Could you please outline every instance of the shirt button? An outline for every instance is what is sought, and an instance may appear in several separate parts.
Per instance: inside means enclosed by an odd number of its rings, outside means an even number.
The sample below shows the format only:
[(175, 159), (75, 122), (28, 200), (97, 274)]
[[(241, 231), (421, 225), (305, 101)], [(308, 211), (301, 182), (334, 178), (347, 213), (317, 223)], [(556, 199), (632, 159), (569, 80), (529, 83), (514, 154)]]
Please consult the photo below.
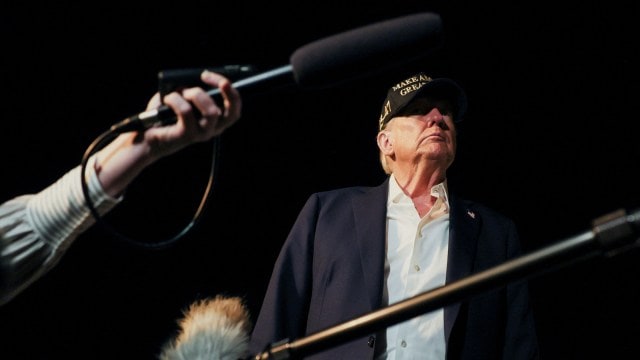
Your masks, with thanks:
[(407, 344), (406, 341), (402, 340), (401, 343), (401, 347), (406, 348)]
[(420, 270), (420, 266), (418, 265), (414, 265), (414, 268), (416, 272), (419, 272)]

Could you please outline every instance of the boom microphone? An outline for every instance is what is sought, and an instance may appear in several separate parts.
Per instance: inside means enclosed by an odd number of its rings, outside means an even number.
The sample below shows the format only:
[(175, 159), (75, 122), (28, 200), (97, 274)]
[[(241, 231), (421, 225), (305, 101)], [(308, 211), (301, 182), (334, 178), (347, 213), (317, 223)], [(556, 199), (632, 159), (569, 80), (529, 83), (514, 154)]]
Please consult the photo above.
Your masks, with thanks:
[[(344, 32), (312, 42), (297, 49), (290, 57), (290, 64), (233, 82), (233, 86), (239, 90), (262, 81), (285, 75), (293, 75), (293, 79), (299, 86), (321, 88), (335, 85), (345, 81), (364, 76), (413, 61), (436, 51), (443, 45), (444, 39), (441, 19), (438, 14), (426, 12), (395, 18)], [(158, 108), (132, 116), (111, 127), (111, 131), (120, 132), (143, 130), (152, 126), (170, 124), (176, 121), (174, 112), (165, 104)], [(216, 88), (206, 92), (212, 97), (216, 97), (219, 101), (220, 90)]]

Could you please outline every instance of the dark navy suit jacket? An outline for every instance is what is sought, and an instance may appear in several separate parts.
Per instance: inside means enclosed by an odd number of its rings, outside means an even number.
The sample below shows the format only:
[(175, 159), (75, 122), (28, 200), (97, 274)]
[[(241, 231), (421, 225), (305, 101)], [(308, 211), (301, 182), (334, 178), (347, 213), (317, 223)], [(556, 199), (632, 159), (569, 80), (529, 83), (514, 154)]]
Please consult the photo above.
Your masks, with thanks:
[[(312, 194), (302, 209), (280, 252), (252, 334), (249, 351), (253, 354), (262, 353), (268, 346), (281, 340), (292, 341), (382, 308), (384, 279), (386, 208), (389, 177), (384, 183), (376, 187), (353, 187)], [(526, 281), (518, 281), (485, 292), (445, 307), (444, 325), (448, 359), (538, 359), (538, 345)], [(519, 242), (514, 222), (483, 205), (457, 198), (450, 193), (450, 231), (449, 256), (446, 278), (449, 283), (502, 263), (520, 254)], [(318, 352), (314, 351), (309, 357), (315, 359), (373, 359), (376, 334), (371, 334)]]

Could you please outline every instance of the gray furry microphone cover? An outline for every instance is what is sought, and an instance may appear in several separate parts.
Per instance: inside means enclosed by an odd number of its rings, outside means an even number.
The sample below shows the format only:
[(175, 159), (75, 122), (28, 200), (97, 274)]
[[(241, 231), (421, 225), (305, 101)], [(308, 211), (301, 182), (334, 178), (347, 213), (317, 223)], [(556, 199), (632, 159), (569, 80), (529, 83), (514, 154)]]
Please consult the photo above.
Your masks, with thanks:
[(184, 315), (178, 322), (180, 328), (177, 335), (163, 346), (159, 358), (161, 360), (202, 360), (206, 359), (227, 360), (237, 360), (248, 356), (248, 346), (249, 332), (251, 328), (251, 322), (248, 311), (241, 298), (219, 295), (214, 297), (196, 301), (189, 306)]

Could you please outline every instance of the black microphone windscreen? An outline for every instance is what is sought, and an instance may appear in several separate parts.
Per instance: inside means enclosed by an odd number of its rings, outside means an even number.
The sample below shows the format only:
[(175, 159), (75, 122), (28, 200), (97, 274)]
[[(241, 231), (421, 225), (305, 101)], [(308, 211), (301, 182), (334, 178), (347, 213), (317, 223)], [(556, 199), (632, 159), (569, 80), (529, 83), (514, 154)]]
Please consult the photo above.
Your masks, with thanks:
[(442, 47), (444, 40), (441, 17), (437, 14), (428, 12), (400, 17), (380, 22), (327, 37), (300, 47), (291, 55), (290, 59), (295, 80), (301, 87), (323, 87), (360, 77), (395, 66), (410, 62), (430, 54)]

